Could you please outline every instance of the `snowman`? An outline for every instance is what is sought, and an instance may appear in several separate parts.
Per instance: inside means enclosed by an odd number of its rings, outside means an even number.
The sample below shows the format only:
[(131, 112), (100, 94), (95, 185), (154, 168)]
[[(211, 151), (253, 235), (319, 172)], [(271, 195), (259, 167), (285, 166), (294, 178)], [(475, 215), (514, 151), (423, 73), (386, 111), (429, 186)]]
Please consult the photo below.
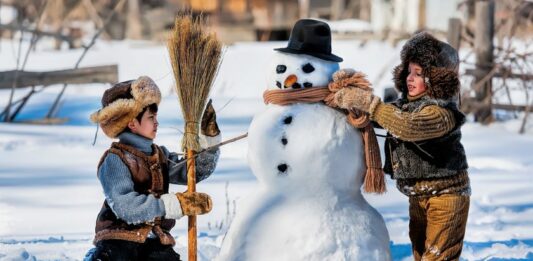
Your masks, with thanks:
[[(249, 129), (248, 161), (252, 171), (260, 183), (260, 189), (240, 208), (224, 240), (218, 259), (232, 261), (255, 260), (390, 260), (389, 237), (382, 216), (363, 199), (360, 189), (365, 171), (364, 150), (361, 135), (357, 129), (347, 123), (346, 115), (319, 102), (299, 102), (287, 105), (268, 104), (265, 110), (254, 117)], [(268, 90), (310, 90), (326, 86), (332, 79), (333, 73), (338, 70), (342, 58), (331, 54), (331, 39), (329, 26), (321, 21), (305, 19), (295, 23), (287, 48), (276, 49), (269, 71)]]

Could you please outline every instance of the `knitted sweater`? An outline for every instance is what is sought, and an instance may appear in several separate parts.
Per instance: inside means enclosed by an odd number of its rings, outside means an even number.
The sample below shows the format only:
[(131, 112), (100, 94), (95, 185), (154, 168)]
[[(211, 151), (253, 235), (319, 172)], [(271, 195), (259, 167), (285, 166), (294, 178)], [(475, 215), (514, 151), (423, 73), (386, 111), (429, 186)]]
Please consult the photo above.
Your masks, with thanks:
[[(117, 217), (125, 221), (130, 224), (138, 224), (152, 221), (157, 217), (165, 216), (165, 207), (163, 201), (151, 195), (143, 195), (135, 192), (133, 183), (129, 169), (119, 157), (113, 153), (109, 153), (98, 170), (98, 177), (103, 188), (107, 202)], [(164, 146), (160, 146), (168, 160), (169, 168), (169, 182), (175, 184), (180, 184), (185, 185), (187, 181), (186, 165), (176, 166), (176, 164), (184, 160), (175, 153), (171, 153)], [(219, 149), (213, 151), (209, 151), (198, 156), (196, 163), (196, 180), (199, 182), (209, 177), (214, 170), (219, 156)], [(131, 146), (148, 155), (152, 153), (152, 140), (143, 137), (129, 132), (124, 132), (118, 136), (119, 142)]]
[[(433, 105), (423, 106), (420, 110), (412, 112), (403, 110), (394, 105), (390, 104), (380, 103), (371, 114), (371, 119), (387, 130), (393, 136), (402, 140), (411, 142), (425, 140), (440, 137), (452, 130), (456, 124), (453, 114), (450, 110), (441, 107), (437, 105)], [(424, 97), (425, 93), (414, 97), (408, 97), (408, 101), (415, 101)]]
[(461, 135), (460, 127), (464, 122), (464, 117), (453, 102), (429, 98), (424, 94), (417, 97), (408, 97), (408, 99), (401, 99), (393, 104), (379, 104), (371, 115), (372, 119), (388, 131), (389, 135), (386, 142), (385, 149), (386, 160), (384, 170), (397, 180), (397, 187), (404, 194), (410, 196), (429, 196), (448, 193), (459, 194), (470, 194), (470, 190), (465, 152), (460, 142)]

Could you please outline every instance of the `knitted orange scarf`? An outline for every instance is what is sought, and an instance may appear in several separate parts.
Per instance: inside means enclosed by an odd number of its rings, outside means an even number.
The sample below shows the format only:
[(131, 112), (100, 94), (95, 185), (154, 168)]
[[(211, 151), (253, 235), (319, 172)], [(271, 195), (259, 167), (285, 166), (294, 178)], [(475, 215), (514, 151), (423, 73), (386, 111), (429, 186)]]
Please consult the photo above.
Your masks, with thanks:
[[(300, 102), (305, 103), (323, 102), (327, 105), (334, 108), (338, 108), (333, 99), (334, 94), (342, 88), (349, 87), (370, 88), (370, 83), (365, 79), (363, 74), (356, 74), (348, 79), (343, 79), (329, 84), (328, 87), (317, 87), (301, 89), (268, 90), (264, 92), (263, 96), (265, 104), (287, 105)], [(367, 170), (364, 179), (364, 191), (370, 193), (376, 193), (380, 194), (386, 191), (384, 175), (381, 166), (381, 160), (376, 136), (368, 115), (362, 112), (353, 110), (342, 110), (347, 116), (347, 121), (352, 125), (361, 131), (365, 148), (365, 159)]]

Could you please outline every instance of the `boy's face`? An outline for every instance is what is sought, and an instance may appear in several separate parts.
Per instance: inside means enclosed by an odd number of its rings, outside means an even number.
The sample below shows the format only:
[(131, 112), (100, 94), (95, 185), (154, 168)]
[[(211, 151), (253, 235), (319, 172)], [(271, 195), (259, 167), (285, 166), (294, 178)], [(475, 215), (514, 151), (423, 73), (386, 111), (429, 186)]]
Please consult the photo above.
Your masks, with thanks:
[(406, 80), (408, 91), (409, 96), (416, 96), (426, 91), (428, 89), (427, 88), (424, 82), (423, 71), (422, 67), (416, 63), (409, 63), (408, 72), (409, 72), (407, 76)]
[(144, 113), (142, 117), (140, 122), (135, 118), (127, 124), (129, 128), (130, 128), (131, 132), (149, 139), (155, 139), (157, 131), (158, 124), (157, 117), (157, 113), (154, 113), (148, 109)]

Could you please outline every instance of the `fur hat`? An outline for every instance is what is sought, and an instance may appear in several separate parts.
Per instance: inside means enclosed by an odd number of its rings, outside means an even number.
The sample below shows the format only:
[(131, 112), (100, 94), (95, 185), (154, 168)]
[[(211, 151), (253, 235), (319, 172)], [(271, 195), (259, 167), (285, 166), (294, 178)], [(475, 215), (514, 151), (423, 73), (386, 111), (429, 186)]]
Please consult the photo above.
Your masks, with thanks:
[(411, 37), (403, 47), (401, 53), (401, 64), (395, 67), (393, 71), (393, 77), (397, 90), (403, 93), (404, 98), (407, 94), (407, 88), (406, 79), (408, 75), (408, 68), (410, 61), (418, 64), (422, 67), (425, 82), (428, 89), (427, 94), (432, 98), (448, 100), (453, 97), (458, 93), (460, 86), (458, 75), (459, 59), (457, 51), (447, 43), (438, 40), (430, 34), (426, 32), (420, 32)]
[(111, 138), (115, 138), (127, 127), (128, 123), (136, 117), (145, 107), (155, 103), (159, 105), (161, 98), (161, 94), (159, 89), (153, 80), (146, 76), (141, 76), (136, 80), (132, 80), (118, 83), (105, 91), (102, 98), (102, 108), (90, 116), (91, 121), (98, 123), (106, 135)]

